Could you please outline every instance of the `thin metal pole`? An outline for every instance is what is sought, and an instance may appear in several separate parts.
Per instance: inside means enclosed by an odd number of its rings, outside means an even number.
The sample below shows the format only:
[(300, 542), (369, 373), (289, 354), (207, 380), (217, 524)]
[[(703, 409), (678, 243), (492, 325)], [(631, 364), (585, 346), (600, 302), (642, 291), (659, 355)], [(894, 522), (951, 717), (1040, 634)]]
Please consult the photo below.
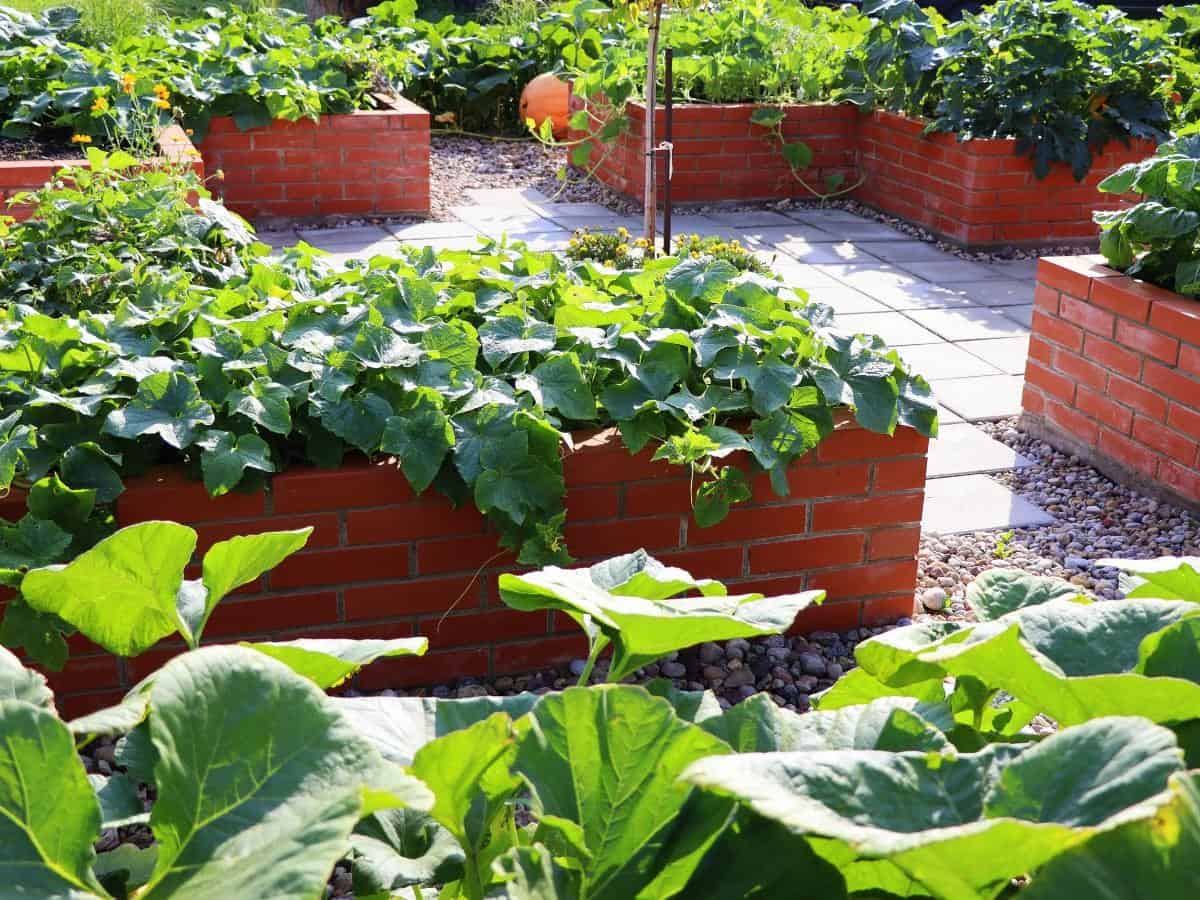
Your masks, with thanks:
[(664, 123), (666, 156), (665, 176), (663, 190), (664, 212), (663, 235), (664, 252), (669, 254), (671, 250), (672, 228), (673, 123), (673, 48), (667, 46), (665, 53), (664, 87), (665, 91), (665, 119)]

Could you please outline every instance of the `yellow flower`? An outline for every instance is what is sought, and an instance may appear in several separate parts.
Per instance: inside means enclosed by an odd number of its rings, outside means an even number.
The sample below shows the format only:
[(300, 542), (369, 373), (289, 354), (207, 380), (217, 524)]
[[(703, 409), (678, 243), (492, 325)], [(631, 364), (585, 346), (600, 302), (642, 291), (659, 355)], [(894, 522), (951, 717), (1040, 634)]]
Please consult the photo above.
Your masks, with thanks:
[(169, 89), (162, 83), (154, 84), (153, 91), (158, 99), (164, 101), (168, 99), (170, 95)]
[(136, 76), (131, 73), (128, 73), (122, 76), (121, 84), (123, 92), (132, 96), (136, 85)]
[(628, 229), (622, 226), (617, 229), (617, 234), (619, 238), (624, 239), (628, 238), (629, 234)]
[(194, 135), (194, 130), (190, 128), (186, 129), (185, 130), (185, 134), (190, 137)]
[(160, 98), (153, 101), (153, 105), (160, 109), (170, 109), (170, 104), (168, 100)]
[(88, 135), (84, 134), (74, 134), (71, 138), (71, 143), (82, 144), (87, 144), (92, 142), (92, 138)]
[(103, 96), (97, 96), (91, 107), (91, 112), (94, 114), (99, 114), (103, 113), (109, 109), (109, 101)]

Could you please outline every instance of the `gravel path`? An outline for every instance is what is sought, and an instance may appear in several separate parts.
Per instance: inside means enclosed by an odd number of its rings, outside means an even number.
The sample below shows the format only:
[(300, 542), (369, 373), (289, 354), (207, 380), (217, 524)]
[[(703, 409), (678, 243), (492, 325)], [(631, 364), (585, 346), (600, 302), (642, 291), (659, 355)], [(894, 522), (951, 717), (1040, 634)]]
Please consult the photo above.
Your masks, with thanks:
[(1167, 555), (1200, 555), (1200, 519), (1179, 508), (1148, 497), (1117, 484), (1087, 464), (1017, 430), (1015, 419), (979, 424), (989, 434), (1035, 462), (1032, 466), (993, 476), (1057, 518), (1057, 522), (1038, 527), (1013, 529), (1009, 538), (990, 531), (923, 538), (919, 574), (920, 598), (935, 607), (939, 590), (951, 600), (950, 615), (967, 615), (963, 599), (966, 586), (979, 572), (992, 567), (1018, 568), (1031, 572), (1063, 577), (1103, 598), (1117, 598), (1117, 571), (1094, 563), (1104, 557), (1146, 558)]

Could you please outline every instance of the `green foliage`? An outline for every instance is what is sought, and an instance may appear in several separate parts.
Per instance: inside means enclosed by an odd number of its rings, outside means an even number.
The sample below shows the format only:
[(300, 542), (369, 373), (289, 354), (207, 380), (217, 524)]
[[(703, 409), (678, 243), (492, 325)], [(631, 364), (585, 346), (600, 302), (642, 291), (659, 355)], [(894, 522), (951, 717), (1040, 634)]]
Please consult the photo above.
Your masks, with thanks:
[[(1200, 848), (1200, 777), (1190, 736), (1200, 715), (1200, 628), (1200, 597), (1092, 602), (1044, 579), (1010, 572), (988, 575), (974, 590), (981, 622), (910, 626), (857, 645), (858, 671), (885, 695), (868, 703), (837, 703), (845, 677), (805, 716), (779, 708), (763, 694), (723, 711), (711, 694), (612, 684), (545, 694), (441, 701), (426, 697), (326, 698), (312, 679), (312, 652), (358, 663), (376, 657), (390, 642), (308, 642), (281, 653), (281, 645), (203, 648), (176, 657), (115, 707), (65, 725), (54, 714), (45, 681), (0, 649), (0, 860), (27, 894), (80, 897), (199, 897), (251, 891), (255, 896), (318, 897), (337, 861), (349, 858), (358, 895), (436, 892), (441, 898), (699, 898), (731, 900), (810, 888), (825, 897), (900, 896), (994, 898), (1009, 896), (1015, 879), (1036, 898), (1083, 895), (1190, 897), (1198, 886), (1192, 861)], [(576, 573), (544, 572), (542, 595), (597, 622), (626, 600), (687, 609), (683, 590), (719, 598), (719, 585), (633, 556)], [(1069, 716), (1048, 737), (1019, 726), (1033, 711), (1058, 716), (1088, 673), (1133, 665), (1127, 676), (1152, 682), (1138, 697), (1152, 718), (1100, 705)], [(1056, 692), (1021, 691), (1014, 647), (965, 671), (950, 660), (1012, 631), (1026, 651), (1069, 682)], [(155, 799), (147, 824), (157, 843), (145, 852), (126, 846), (97, 856), (91, 849), (103, 825), (146, 820), (133, 786), (144, 781)], [(105, 723), (124, 722), (116, 775), (86, 777), (74, 743)], [(1142, 592), (1193, 592), (1198, 578), (1191, 561), (1128, 562)], [(1193, 688), (1169, 719), (1154, 721), (1153, 696)], [(151, 552), (138, 579), (159, 582), (173, 569)], [(937, 688), (929, 700), (907, 695), (923, 682)], [(64, 585), (67, 605), (78, 605), (82, 586)], [(1111, 682), (1110, 693), (1132, 697), (1131, 683)], [(629, 619), (617, 629), (633, 637), (642, 626)], [(532, 598), (537, 579), (524, 578), (521, 589)], [(1003, 715), (1024, 702), (1030, 704), (1021, 717)], [(697, 631), (674, 646), (712, 636)]]
[[(475, 252), (407, 252), (344, 271), (325, 265), (317, 252), (301, 246), (281, 261), (267, 259), (241, 223), (213, 204), (194, 212), (168, 204), (152, 212), (166, 231), (146, 245), (136, 230), (111, 258), (102, 231), (135, 216), (148, 175), (113, 172), (76, 187), (43, 189), (35, 198), (49, 218), (15, 226), (0, 252), (0, 273), (8, 271), (18, 299), (0, 312), (0, 435), (0, 487), (53, 473), (69, 488), (94, 489), (102, 503), (119, 494), (119, 474), (156, 462), (179, 462), (198, 470), (211, 494), (259, 486), (263, 476), (298, 460), (336, 466), (347, 451), (394, 455), (416, 491), (435, 485), (457, 500), (470, 496), (525, 563), (566, 561), (562, 538), (564, 434), (618, 424), (632, 450), (661, 441), (660, 456), (702, 475), (697, 502), (706, 525), (748, 494), (738, 476), (721, 474), (733, 453), (745, 468), (768, 471), (783, 491), (785, 469), (831, 432), (834, 407), (852, 406), (863, 425), (886, 434), (904, 424), (934, 434), (936, 414), (927, 384), (875, 339), (851, 338), (831, 329), (831, 314), (775, 280), (740, 271), (721, 256), (668, 257), (624, 273), (493, 243)], [(106, 211), (99, 229), (85, 210), (94, 196)], [(148, 182), (165, 192), (168, 175)]]
[(1141, 162), (1124, 166), (1099, 184), (1099, 190), (1116, 194), (1141, 194), (1143, 199), (1139, 202), (1114, 211), (1097, 212), (1093, 216), (1101, 228), (1101, 250), (1110, 264), (1116, 268), (1185, 295), (1200, 296), (1200, 142), (1194, 135), (1163, 144), (1155, 155)]
[(1018, 153), (1031, 157), (1038, 177), (1046, 176), (1051, 162), (1066, 162), (1078, 180), (1089, 170), (1093, 153), (1110, 140), (1135, 137), (1165, 140), (1170, 124), (1165, 103), (1175, 52), (1169, 41), (1150, 35), (1115, 11), (1099, 9), (1071, 0), (1002, 0), (951, 24), (911, 0), (868, 0), (862, 9), (874, 21), (860, 56), (853, 62), (851, 97), (929, 120), (926, 130), (957, 132), (961, 139), (1015, 137)]

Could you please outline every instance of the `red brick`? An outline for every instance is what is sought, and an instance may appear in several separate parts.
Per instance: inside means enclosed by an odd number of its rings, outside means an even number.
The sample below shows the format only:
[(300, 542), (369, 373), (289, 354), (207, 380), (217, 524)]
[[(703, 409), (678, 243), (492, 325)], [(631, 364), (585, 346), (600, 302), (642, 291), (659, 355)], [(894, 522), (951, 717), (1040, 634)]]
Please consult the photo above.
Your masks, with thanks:
[(1160, 457), (1142, 445), (1107, 428), (1102, 428), (1099, 435), (1098, 447), (1105, 454), (1146, 475), (1155, 476)]
[(1165, 419), (1167, 411), (1167, 401), (1159, 394), (1133, 382), (1114, 375), (1109, 380), (1108, 393), (1111, 398), (1130, 407), (1135, 411), (1150, 418), (1160, 421)]
[(745, 549), (735, 545), (734, 547), (707, 547), (702, 549), (675, 551), (657, 554), (657, 558), (666, 565), (681, 568), (698, 578), (710, 578), (723, 581), (737, 578), (743, 575)]
[(586, 657), (588, 650), (587, 641), (583, 634), (565, 635), (523, 642), (500, 644), (492, 649), (492, 668), (494, 673), (516, 673), (565, 664), (574, 659)]
[(919, 525), (891, 528), (883, 528), (870, 532), (869, 539), (868, 560), (873, 561), (917, 556), (919, 549), (921, 529)]
[(1123, 434), (1129, 434), (1133, 418), (1132, 411), (1115, 402), (1109, 397), (1081, 385), (1077, 391), (1076, 406), (1079, 411)]
[(817, 631), (844, 631), (859, 626), (861, 619), (861, 602), (854, 600), (841, 600), (837, 598), (831, 598), (819, 605), (811, 605), (800, 612), (792, 626), (787, 630), (788, 634), (807, 634)]
[(1039, 388), (1051, 395), (1072, 404), (1074, 399), (1075, 383), (1060, 373), (1042, 365), (1030, 357), (1027, 361), (1025, 377), (1028, 384)]
[(1079, 385), (1086, 385), (1099, 390), (1104, 390), (1107, 382), (1107, 373), (1105, 369), (1086, 360), (1074, 353), (1057, 350), (1054, 355), (1054, 368), (1064, 376), (1078, 383), (1077, 390)]
[(123, 689), (73, 693), (65, 696), (55, 695), (55, 703), (61, 717), (65, 720), (73, 719), (120, 703), (126, 693)]
[(1096, 444), (1098, 433), (1097, 423), (1074, 408), (1055, 401), (1047, 401), (1045, 413), (1047, 419), (1071, 436), (1091, 446)]
[(1085, 357), (1111, 370), (1133, 379), (1137, 379), (1141, 371), (1141, 355), (1103, 338), (1088, 333), (1084, 343), (1083, 353)]
[(925, 485), (927, 458), (923, 456), (915, 459), (880, 461), (874, 465), (873, 494), (918, 489)]
[(817, 458), (820, 463), (859, 459), (877, 459), (899, 456), (923, 454), (927, 452), (928, 440), (913, 429), (901, 426), (897, 428), (893, 436), (881, 434), (857, 427), (839, 428), (818, 445)]
[(896, 594), (892, 596), (865, 600), (863, 604), (861, 624), (865, 626), (873, 626), (885, 623), (891, 623), (901, 618), (912, 617), (914, 610), (914, 600), (912, 592)]
[(868, 491), (870, 468), (869, 463), (849, 463), (837, 465), (821, 465), (797, 464), (789, 468), (787, 478), (790, 493), (786, 499), (778, 497), (771, 486), (769, 477), (764, 475), (754, 479), (752, 486), (754, 503), (789, 502), (817, 497), (860, 496)]
[(350, 620), (385, 618), (432, 612), (444, 612), (452, 608), (461, 610), (476, 609), (481, 605), (482, 581), (471, 576), (413, 579), (386, 584), (366, 585), (347, 587), (344, 592), (345, 615)]
[(1032, 333), (1035, 337), (1051, 341), (1073, 351), (1079, 351), (1083, 344), (1083, 333), (1081, 329), (1074, 325), (1035, 309), (1032, 318)]
[(1115, 318), (1111, 313), (1071, 296), (1063, 295), (1060, 304), (1060, 317), (1087, 330), (1105, 337), (1113, 337)]
[(809, 582), (810, 589), (825, 589), (832, 598), (864, 597), (897, 592), (908, 592), (911, 597), (916, 584), (917, 572), (917, 559), (908, 559), (874, 563), (837, 570), (810, 573)]
[(1200, 502), (1200, 470), (1196, 466), (1186, 467), (1172, 461), (1164, 461), (1159, 470), (1158, 475), (1159, 480), (1169, 488), (1194, 502)]
[(1152, 297), (1148, 296), (1142, 283), (1129, 278), (1105, 278), (1092, 281), (1089, 299), (1095, 304), (1121, 316), (1139, 322), (1145, 322), (1148, 317)]
[(247, 600), (222, 602), (216, 607), (204, 631), (205, 638), (229, 637), (271, 633), (287, 629), (327, 624), (338, 620), (337, 595), (334, 591), (308, 594), (277, 595)]
[(117, 658), (113, 655), (105, 654), (100, 656), (72, 657), (61, 672), (43, 672), (54, 694), (68, 694), (81, 691), (120, 687), (121, 681)]
[(566, 506), (568, 519), (575, 522), (594, 520), (604, 520), (614, 518), (619, 514), (621, 495), (621, 488), (613, 486), (599, 486), (601, 487), (573, 488), (566, 497)]
[(1178, 337), (1182, 341), (1195, 345), (1200, 345), (1200, 301), (1178, 297), (1155, 301), (1150, 314), (1150, 326)]
[(1185, 344), (1180, 347), (1180, 356), (1178, 362), (1178, 366), (1185, 372), (1194, 376), (1200, 377), (1200, 348)]
[(435, 617), (423, 618), (418, 622), (417, 633), (428, 638), (432, 647), (445, 648), (472, 645), (484, 645), (495, 641), (501, 637), (505, 639), (535, 638), (548, 634), (548, 617), (546, 612), (534, 613), (505, 608), (485, 611), (474, 611)]
[(614, 556), (640, 548), (653, 552), (680, 547), (680, 518), (676, 516), (656, 516), (658, 517), (626, 518), (612, 522), (567, 524), (565, 531), (569, 552), (580, 559), (585, 559)]
[[(805, 503), (792, 503), (763, 507), (733, 507), (722, 522), (706, 528), (701, 528), (693, 521), (688, 523), (687, 536), (687, 546), (695, 546), (740, 541), (748, 541), (794, 534), (801, 534), (807, 532), (808, 509)], [(832, 505), (840, 505), (849, 501), (834, 501)]]
[(1172, 399), (1195, 408), (1200, 408), (1200, 381), (1189, 378), (1172, 369), (1147, 359), (1143, 373), (1142, 383), (1149, 388), (1162, 392)]
[(403, 474), (395, 464), (385, 462), (371, 463), (358, 456), (347, 460), (337, 469), (321, 469), (310, 467), (300, 467), (275, 476), (272, 483), (273, 506), (276, 513), (287, 513), (336, 510), (358, 507), (373, 507), (411, 502), (415, 497)]
[(305, 549), (316, 549), (337, 546), (339, 539), (339, 527), (338, 518), (334, 513), (302, 516), (279, 516), (259, 519), (213, 524), (198, 524), (194, 526), (198, 534), (197, 555), (203, 555), (213, 544), (238, 536), (246, 536), (276, 531), (293, 530), (309, 527), (314, 529), (305, 545)]
[(1200, 436), (1200, 412), (1194, 411), (1178, 404), (1171, 403), (1166, 419), (1167, 423), (1173, 428), (1185, 435), (1195, 437)]
[(1179, 346), (1178, 340), (1163, 333), (1126, 322), (1119, 321), (1116, 328), (1116, 338), (1119, 342), (1140, 352), (1154, 357), (1170, 364), (1174, 364), (1178, 358)]
[[(626, 486), (623, 510), (625, 516), (646, 516), (667, 513), (690, 514), (692, 507), (692, 496), (693, 484), (690, 478), (683, 477), (633, 483)], [(568, 503), (576, 491), (573, 487), (568, 493)]]
[(188, 480), (181, 469), (161, 468), (142, 476), (125, 480), (126, 490), (116, 501), (118, 523), (122, 526), (167, 517), (173, 520), (191, 523), (260, 517), (265, 513), (265, 494), (260, 490), (250, 493), (233, 492), (214, 498), (209, 497), (201, 482)]
[(1059, 308), (1060, 292), (1050, 287), (1039, 282), (1035, 285), (1034, 296), (1034, 306), (1038, 309), (1045, 311), (1048, 315), (1057, 316)]
[(816, 533), (912, 523), (920, 521), (924, 498), (923, 493), (913, 493), (854, 500), (842, 500), (814, 503), (812, 531)]
[(1198, 446), (1197, 441), (1153, 421), (1139, 417), (1135, 419), (1133, 427), (1133, 438), (1183, 464), (1190, 465), (1196, 456)]
[(863, 533), (850, 534), (813, 537), (795, 540), (751, 545), (749, 549), (750, 572), (755, 575), (802, 571), (808, 569), (862, 563), (866, 537)]
[(269, 573), (268, 580), (272, 590), (276, 590), (367, 581), (387, 580), (405, 577), (409, 572), (408, 562), (409, 544), (387, 546), (346, 548), (301, 553), (290, 557)]
[(487, 676), (489, 672), (489, 651), (484, 648), (463, 650), (432, 651), (421, 657), (411, 657), (386, 658), (377, 661), (358, 674), (358, 685), (365, 690), (376, 690), (436, 685), (453, 682), (466, 678), (478, 678)]
[(486, 526), (486, 518), (469, 502), (455, 509), (448, 499), (434, 495), (423, 498), (419, 503), (352, 511), (347, 514), (347, 538), (349, 544), (377, 544), (455, 535), (482, 534)]
[(1037, 275), (1038, 282), (1077, 298), (1088, 296), (1090, 284), (1093, 278), (1105, 278), (1120, 277), (1118, 273), (1104, 265), (1103, 257), (1096, 256), (1078, 256), (1076, 257), (1044, 257), (1039, 260)]
[(1027, 383), (1023, 386), (1022, 401), (1022, 407), (1023, 411), (1030, 414), (1039, 416), (1043, 414), (1046, 402), (1044, 396), (1039, 389)]
[(500, 547), (497, 536), (492, 535), (423, 541), (417, 544), (417, 565), (416, 574), (425, 575), (458, 572), (472, 572), (488, 567), (500, 567), (511, 565), (515, 558), (513, 552)]

